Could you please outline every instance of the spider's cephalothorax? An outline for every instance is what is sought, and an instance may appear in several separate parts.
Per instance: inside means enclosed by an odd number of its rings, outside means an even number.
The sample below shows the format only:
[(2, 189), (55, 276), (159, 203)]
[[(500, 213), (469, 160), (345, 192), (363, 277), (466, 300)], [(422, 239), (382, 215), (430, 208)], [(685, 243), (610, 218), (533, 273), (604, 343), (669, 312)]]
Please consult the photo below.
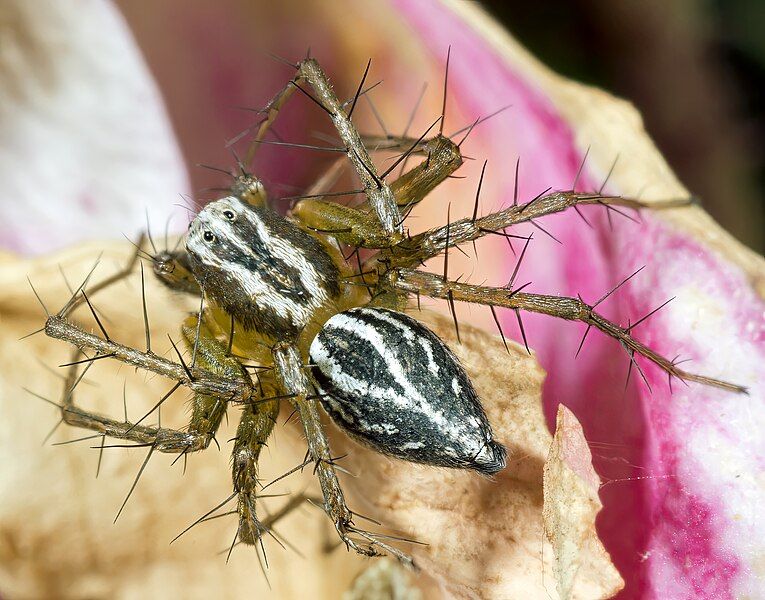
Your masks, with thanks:
[(315, 238), (268, 208), (251, 206), (232, 196), (210, 203), (191, 221), (186, 243), (192, 270), (206, 295), (239, 321), (246, 330), (254, 329), (275, 339), (297, 335), (311, 320), (319, 309), (328, 305), (339, 295), (338, 269), (320, 242)]
[[(672, 378), (742, 393), (743, 387), (686, 371), (632, 336), (632, 327), (610, 322), (582, 299), (526, 292), (513, 286), (520, 260), (509, 283), (500, 287), (472, 284), (448, 273), (448, 252), (489, 234), (514, 237), (505, 230), (572, 208), (579, 211), (580, 207), (677, 208), (693, 203), (684, 198), (646, 203), (636, 199), (570, 190), (547, 192), (524, 203), (515, 198), (503, 210), (480, 216), (477, 196), (471, 216), (411, 236), (403, 226), (410, 209), (463, 164), (459, 145), (443, 135), (443, 114), (420, 138), (361, 136), (351, 119), (363, 82), (353, 100), (341, 104), (316, 60), (306, 59), (297, 63), (295, 77), (261, 112), (265, 117), (230, 191), (232, 195), (207, 205), (192, 221), (184, 250), (157, 252), (152, 257), (156, 274), (169, 288), (206, 297), (199, 313), (185, 320), (182, 332), (191, 363), (170, 360), (153, 352), (145, 302), (146, 351), (130, 348), (110, 339), (89, 297), (131, 272), (134, 262), (121, 273), (92, 286), (86, 280), (57, 314), (49, 316), (44, 332), (76, 346), (61, 404), (62, 421), (114, 438), (132, 441), (156, 451), (186, 454), (208, 448), (232, 403), (240, 406), (242, 413), (233, 446), (233, 486), (239, 520), (236, 540), (256, 545), (277, 518), (300, 504), (307, 496), (292, 497), (283, 509), (262, 522), (256, 516), (256, 505), (262, 497), (257, 465), (261, 452), (274, 428), (281, 401), (290, 402), (302, 425), (308, 448), (305, 466), (311, 462), (324, 496), (318, 503), (331, 519), (344, 545), (368, 556), (387, 552), (411, 564), (411, 559), (379, 537), (356, 527), (342, 490), (318, 408), (320, 400), (337, 423), (358, 440), (387, 455), (432, 465), (471, 469), (489, 475), (505, 467), (505, 449), (497, 442), (469, 379), (443, 341), (403, 312), (411, 295), (447, 300), (457, 325), (454, 302), (488, 305), (502, 335), (496, 309), (514, 310), (525, 342), (520, 312), (531, 312), (583, 323), (619, 341), (639, 371), (638, 356), (664, 370)], [(328, 149), (345, 153), (360, 184), (361, 203), (343, 206), (326, 200), (331, 192), (332, 169), (309, 189), (287, 219), (268, 208), (264, 187), (245, 170), (284, 102), (297, 90), (309, 95), (332, 118), (343, 147)], [(108, 356), (175, 380), (175, 386), (138, 422), (120, 421), (82, 409), (73, 401), (79, 366)], [(182, 431), (144, 422), (181, 384), (194, 392), (189, 426)], [(86, 303), (104, 336), (94, 335), (69, 320), (75, 308)], [(380, 176), (367, 148), (386, 149), (399, 156)], [(443, 275), (420, 269), (420, 264), (443, 254)], [(440, 132), (428, 140), (426, 136), (440, 120)], [(424, 158), (407, 170), (407, 159)], [(388, 183), (399, 164), (403, 173)], [(86, 349), (95, 354), (79, 361)], [(310, 85), (313, 96), (300, 84)]]

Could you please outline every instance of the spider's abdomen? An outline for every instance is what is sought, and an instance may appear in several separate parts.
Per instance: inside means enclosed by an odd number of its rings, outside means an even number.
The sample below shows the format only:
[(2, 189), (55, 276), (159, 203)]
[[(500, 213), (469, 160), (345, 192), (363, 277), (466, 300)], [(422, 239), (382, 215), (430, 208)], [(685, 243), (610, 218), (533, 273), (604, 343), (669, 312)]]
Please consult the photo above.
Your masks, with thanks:
[(207, 296), (236, 318), (247, 330), (254, 329), (278, 339), (296, 335), (310, 322), (317, 312), (339, 295), (339, 270), (318, 240), (286, 219), (267, 208), (249, 205), (234, 197), (227, 197), (208, 204), (191, 222), (186, 243), (192, 272)]
[(380, 308), (354, 308), (330, 318), (311, 344), (310, 357), (316, 379), (321, 388), (323, 405), (335, 422), (358, 440), (385, 454), (411, 461), (437, 466), (473, 469), (486, 474), (496, 473), (505, 467), (506, 449), (493, 440), (492, 430), (471, 382), (454, 355), (436, 335), (416, 320), (402, 313)]

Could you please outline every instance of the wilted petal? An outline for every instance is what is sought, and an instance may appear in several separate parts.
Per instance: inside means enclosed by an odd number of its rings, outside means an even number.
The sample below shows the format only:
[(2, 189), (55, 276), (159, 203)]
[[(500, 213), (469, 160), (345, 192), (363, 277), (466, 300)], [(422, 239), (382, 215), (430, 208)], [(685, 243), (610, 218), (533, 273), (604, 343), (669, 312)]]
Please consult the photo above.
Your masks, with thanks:
[[(63, 597), (141, 595), (157, 589), (171, 598), (193, 588), (198, 597), (234, 597), (267, 592), (266, 580), (255, 573), (257, 557), (238, 548), (228, 565), (214, 553), (230, 545), (235, 523), (221, 519), (198, 526), (170, 547), (167, 542), (230, 493), (229, 457), (212, 450), (190, 457), (188, 473), (182, 475), (182, 464), (170, 465), (174, 457), (155, 453), (118, 523), (111, 522), (146, 454), (140, 447), (134, 453), (105, 449), (99, 479), (94, 479), (100, 436), (66, 447), (40, 447), (40, 440), (55, 422), (58, 410), (20, 390), (22, 385), (54, 401), (62, 396), (61, 380), (38, 364), (60, 364), (71, 359), (71, 349), (39, 335), (25, 340), (21, 349), (17, 339), (40, 324), (40, 311), (24, 283), (28, 274), (37, 283), (40, 296), (54, 308), (64, 303), (71, 294), (59, 274), (59, 265), (77, 282), (91, 268), (96, 249), (104, 251), (104, 265), (124, 262), (132, 250), (127, 243), (91, 244), (35, 260), (9, 262), (3, 266), (0, 309), (17, 317), (0, 334), (0, 357), (5, 357), (3, 411), (7, 428), (2, 432), (0, 484), (0, 589), (12, 596), (40, 597), (44, 593)], [(592, 497), (572, 498), (553, 476), (543, 485), (543, 470), (552, 442), (541, 410), (543, 372), (522, 347), (511, 344), (509, 351), (492, 335), (466, 324), (458, 345), (450, 319), (423, 311), (422, 318), (453, 348), (473, 379), (498, 438), (510, 451), (509, 467), (490, 480), (471, 472), (425, 467), (388, 458), (356, 445), (331, 425), (333, 454), (346, 457), (339, 464), (360, 477), (343, 477), (343, 485), (360, 525), (379, 530), (366, 519), (379, 520), (395, 533), (428, 545), (397, 544), (410, 550), (423, 570), (416, 585), (447, 596), (503, 599), (522, 595), (542, 598), (555, 593), (553, 549), (545, 537), (542, 509), (544, 495), (570, 500), (585, 509), (569, 521), (572, 528), (594, 537)], [(329, 556), (322, 547), (332, 527), (318, 510), (292, 516), (274, 530), (302, 552), (304, 560), (267, 542), (272, 592), (277, 598), (338, 597), (365, 564), (356, 555), (338, 551)], [(119, 418), (126, 377), (128, 418), (144, 414), (171, 385), (160, 378), (134, 374), (114, 363), (100, 360), (86, 376), (99, 386), (78, 386), (75, 397), (77, 405)], [(136, 348), (145, 343), (140, 308), (140, 286), (119, 284), (93, 298), (114, 338)], [(588, 544), (577, 556), (585, 566), (572, 578), (573, 598), (609, 597), (621, 584), (607, 555), (595, 544)], [(196, 304), (168, 294), (156, 280), (147, 280), (153, 347), (160, 356), (171, 349), (166, 337)], [(304, 439), (298, 424), (277, 428), (261, 466), (264, 481), (282, 474), (303, 461)], [(308, 490), (319, 495), (310, 469), (275, 486), (272, 493)], [(183, 402), (175, 398), (163, 405), (162, 424), (182, 427), (188, 416)], [(556, 449), (570, 451), (572, 437), (570, 425), (560, 430)], [(76, 440), (89, 432), (63, 427), (54, 440)], [(236, 435), (234, 418), (218, 432), (220, 441)], [(287, 501), (280, 497), (263, 500), (271, 513)], [(508, 364), (509, 371), (481, 368), (487, 362)], [(592, 470), (585, 455), (579, 454), (579, 468)], [(107, 267), (98, 269), (99, 278), (108, 275)]]
[[(641, 265), (649, 266), (603, 309), (614, 320), (633, 323), (672, 296), (677, 300), (635, 329), (635, 335), (666, 355), (693, 359), (692, 370), (750, 386), (749, 398), (676, 382), (671, 396), (665, 375), (652, 366), (645, 367), (653, 392), (640, 384), (622, 392), (629, 362), (614, 341), (591, 335), (579, 360), (572, 360), (584, 328), (532, 317), (524, 319), (529, 339), (550, 376), (544, 388), (548, 412), (561, 400), (575, 411), (595, 449), (600, 474), (614, 481), (604, 489), (600, 531), (628, 584), (624, 594), (654, 597), (729, 597), (762, 594), (765, 584), (761, 567), (765, 524), (760, 507), (765, 447), (761, 434), (765, 416), (762, 383), (765, 372), (765, 306), (763, 299), (764, 262), (729, 237), (700, 210), (688, 208), (665, 214), (646, 214), (641, 226), (614, 215), (613, 231), (601, 209), (584, 213), (594, 226), (592, 231), (573, 214), (544, 221), (564, 245), (559, 249), (541, 234), (521, 272), (537, 292), (580, 295), (592, 302)], [(569, 188), (587, 147), (592, 148), (580, 182), (580, 189), (597, 189), (618, 152), (622, 157), (607, 185), (611, 192), (658, 198), (686, 195), (646, 136), (633, 109), (603, 94), (556, 78), (532, 60), (483, 15), (462, 3), (397, 2), (420, 36), (436, 51), (451, 43), (456, 58), (470, 47), (471, 61), (460, 71), (458, 58), (450, 75), (456, 100), (470, 98), (477, 115), (493, 110), (495, 94), (512, 100), (518, 119), (497, 119), (483, 151), (470, 150), (499, 162), (505, 174), (504, 187), (486, 200), (510, 202), (513, 182), (509, 176), (515, 154), (521, 156), (521, 197), (528, 199), (549, 186)], [(475, 73), (485, 74), (478, 85)]]
[(595, 530), (595, 519), (602, 506), (598, 496), (600, 481), (592, 466), (592, 456), (580, 425), (571, 411), (561, 404), (557, 408), (556, 429), (544, 469), (544, 500), (543, 517), (545, 534), (553, 547), (555, 562), (554, 570), (558, 593), (561, 599), (572, 598), (576, 581), (586, 588), (585, 597), (594, 598), (605, 589), (609, 591), (619, 589), (624, 585), (620, 577), (609, 561), (604, 564), (603, 557), (607, 556)]
[[(521, 271), (520, 282), (532, 280), (534, 292), (580, 295), (592, 302), (643, 263), (649, 267), (601, 307), (608, 316), (623, 323), (640, 318), (672, 295), (679, 298), (635, 330), (636, 336), (668, 355), (694, 358), (693, 370), (752, 386), (750, 399), (692, 386), (670, 395), (663, 375), (650, 365), (645, 371), (654, 393), (634, 383), (623, 393), (628, 361), (616, 343), (592, 333), (578, 360), (572, 359), (584, 328), (533, 316), (523, 318), (531, 346), (550, 375), (543, 390), (548, 422), (561, 401), (575, 412), (592, 444), (599, 473), (607, 480), (598, 529), (627, 583), (624, 597), (719, 597), (762, 594), (763, 519), (759, 516), (764, 462), (762, 384), (765, 366), (762, 299), (765, 277), (762, 259), (739, 247), (697, 208), (647, 216), (640, 227), (615, 214), (613, 232), (602, 209), (590, 208), (585, 214), (595, 227), (591, 230), (574, 214), (553, 217), (543, 223), (563, 242), (562, 248), (534, 229), (535, 239)], [(368, 57), (374, 58), (372, 77), (386, 79), (373, 98), (392, 131), (402, 130), (423, 78), (432, 84), (412, 130), (422, 132), (440, 110), (440, 85), (447, 46), (452, 45), (447, 133), (511, 103), (512, 108), (477, 128), (464, 148), (469, 155), (490, 160), (482, 196), (483, 212), (512, 201), (514, 160), (520, 155), (520, 199), (527, 200), (548, 187), (569, 188), (588, 146), (592, 148), (578, 187), (598, 188), (617, 153), (622, 157), (607, 186), (611, 191), (654, 198), (686, 195), (644, 133), (634, 110), (604, 94), (558, 78), (535, 61), (470, 3), (402, 0), (385, 3), (274, 3), (228, 0), (222, 3), (124, 3), (131, 23), (164, 92), (189, 161), (228, 166), (232, 161), (223, 141), (253, 122), (248, 115), (229, 110), (235, 105), (260, 106), (290, 76), (290, 69), (265, 57), (264, 49), (295, 59), (309, 46), (327, 68), (341, 93), (352, 94)], [(480, 161), (462, 167), (469, 180), (448, 182), (425, 202), (413, 228), (443, 222), (450, 201), (452, 218), (471, 212)], [(260, 153), (257, 171), (273, 186), (307, 183), (326, 164), (299, 153)], [(496, 239), (482, 247), (474, 279), (504, 284), (513, 268), (513, 258)], [(305, 142), (323, 114), (305, 116), (309, 102), (285, 114), (278, 131), (287, 139)], [(460, 318), (493, 327), (489, 313), (458, 306)], [(454, 255), (452, 276), (473, 272)], [(195, 189), (221, 181), (195, 174)], [(513, 318), (506, 319), (505, 329), (519, 338)], [(368, 113), (358, 115), (359, 122), (374, 123)], [(468, 570), (450, 576), (477, 577)]]
[(183, 161), (166, 118), (162, 101), (120, 14), (107, 0), (26, 2), (21, 0), (5, 2), (0, 11), (4, 39), (0, 56), (0, 166), (4, 195), (0, 207), (5, 233), (0, 244), (4, 249), (35, 254), (89, 238), (107, 239), (136, 233), (145, 226), (146, 213), (159, 231), (171, 214), (183, 212), (174, 207), (188, 187)]

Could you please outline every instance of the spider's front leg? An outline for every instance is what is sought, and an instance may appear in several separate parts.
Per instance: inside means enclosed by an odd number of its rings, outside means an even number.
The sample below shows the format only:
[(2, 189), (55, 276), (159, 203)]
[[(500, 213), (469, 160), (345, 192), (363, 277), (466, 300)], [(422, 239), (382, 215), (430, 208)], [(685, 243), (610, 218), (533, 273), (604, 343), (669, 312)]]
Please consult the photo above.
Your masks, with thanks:
[[(74, 402), (75, 389), (95, 360), (110, 357), (167, 376), (188, 376), (185, 366), (176, 364), (155, 355), (150, 351), (144, 353), (83, 331), (71, 323), (53, 315), (45, 326), (49, 335), (74, 343), (79, 348), (74, 354), (66, 380), (61, 405), (62, 421), (69, 425), (89, 429), (110, 437), (152, 446), (157, 451), (171, 453), (190, 453), (206, 449), (212, 441), (226, 411), (229, 398), (247, 398), (252, 392), (241, 394), (234, 391), (235, 387), (249, 388), (249, 378), (236, 359), (223, 356), (225, 352), (204, 327), (200, 329), (200, 338), (197, 337), (196, 317), (190, 317), (183, 325), (184, 340), (189, 351), (196, 345), (199, 357), (198, 364), (205, 371), (195, 370), (192, 374), (193, 379), (185, 382), (188, 386), (196, 389), (192, 403), (192, 414), (186, 431), (144, 425), (142, 422), (150, 413), (137, 422), (119, 421), (78, 407)], [(157, 404), (156, 408), (184, 383), (182, 377)], [(84, 347), (94, 350), (96, 355), (77, 360)], [(78, 368), (83, 364), (87, 365), (78, 375)]]
[[(345, 151), (362, 184), (365, 195), (387, 240), (385, 246), (389, 246), (403, 239), (403, 232), (400, 214), (391, 188), (379, 175), (360, 136), (344, 106), (337, 97), (327, 76), (316, 61), (312, 59), (305, 59), (296, 64), (297, 74), (268, 104), (262, 111), (267, 115), (260, 125), (254, 141), (247, 154), (247, 165), (251, 161), (256, 148), (276, 118), (280, 109), (293, 93), (298, 90), (307, 95), (330, 116), (344, 146)], [(316, 96), (312, 96), (303, 86), (304, 82), (311, 86)]]

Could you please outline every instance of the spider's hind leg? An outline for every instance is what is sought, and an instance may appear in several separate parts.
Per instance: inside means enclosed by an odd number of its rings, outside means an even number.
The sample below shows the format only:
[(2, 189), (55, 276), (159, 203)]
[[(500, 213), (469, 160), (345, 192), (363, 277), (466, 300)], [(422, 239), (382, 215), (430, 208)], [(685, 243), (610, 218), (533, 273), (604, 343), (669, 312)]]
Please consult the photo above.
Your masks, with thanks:
[(395, 557), (405, 565), (412, 566), (413, 562), (411, 557), (383, 541), (371, 533), (357, 528), (353, 523), (353, 513), (348, 507), (338, 479), (334, 463), (330, 453), (329, 444), (319, 414), (317, 401), (310, 396), (309, 381), (303, 370), (303, 364), (298, 350), (293, 344), (281, 343), (275, 346), (273, 352), (276, 377), (283, 394), (290, 396), (293, 404), (297, 410), (305, 432), (310, 457), (314, 464), (315, 471), (320, 483), (324, 499), (324, 509), (333, 522), (342, 542), (350, 549), (367, 556), (376, 556), (386, 553)]
[(396, 269), (395, 275), (387, 278), (383, 285), (402, 291), (421, 294), (435, 298), (508, 308), (513, 310), (537, 313), (571, 321), (579, 321), (591, 328), (597, 329), (619, 342), (628, 354), (630, 361), (642, 375), (641, 367), (635, 361), (635, 355), (642, 356), (663, 370), (670, 378), (674, 377), (684, 382), (694, 382), (738, 393), (746, 393), (746, 387), (680, 369), (675, 363), (633, 337), (631, 332), (634, 325), (623, 327), (607, 319), (595, 311), (596, 305), (589, 305), (579, 298), (528, 293), (506, 287), (493, 287), (470, 284), (447, 280), (438, 275), (412, 269)]
[(258, 461), (260, 453), (272, 431), (279, 412), (279, 400), (266, 401), (262, 399), (252, 401), (244, 406), (236, 435), (232, 457), (232, 473), (234, 489), (237, 494), (237, 508), (239, 515), (238, 539), (245, 544), (254, 545), (260, 540), (264, 525), (257, 520), (256, 507), (258, 479)]

